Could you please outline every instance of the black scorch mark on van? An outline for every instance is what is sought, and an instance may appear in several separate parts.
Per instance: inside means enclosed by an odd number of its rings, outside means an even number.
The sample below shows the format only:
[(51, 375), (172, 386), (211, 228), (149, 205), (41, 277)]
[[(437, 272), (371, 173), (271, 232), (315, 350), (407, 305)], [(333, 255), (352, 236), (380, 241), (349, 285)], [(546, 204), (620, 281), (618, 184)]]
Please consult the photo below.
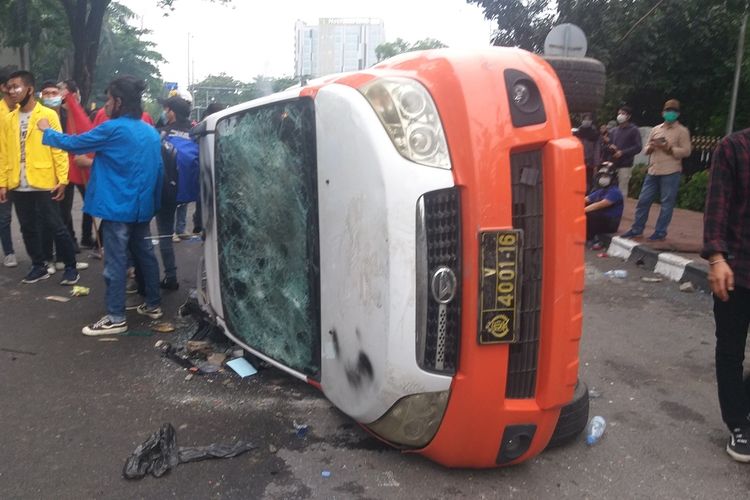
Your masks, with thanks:
[(336, 330), (333, 327), (329, 332), (329, 333), (332, 337), (332, 339), (334, 350), (335, 355), (337, 359), (340, 357), (340, 347)]
[(345, 371), (347, 379), (350, 385), (356, 388), (360, 388), (364, 383), (368, 383), (372, 381), (374, 377), (374, 370), (369, 358), (364, 352), (360, 351), (356, 365), (347, 364)]

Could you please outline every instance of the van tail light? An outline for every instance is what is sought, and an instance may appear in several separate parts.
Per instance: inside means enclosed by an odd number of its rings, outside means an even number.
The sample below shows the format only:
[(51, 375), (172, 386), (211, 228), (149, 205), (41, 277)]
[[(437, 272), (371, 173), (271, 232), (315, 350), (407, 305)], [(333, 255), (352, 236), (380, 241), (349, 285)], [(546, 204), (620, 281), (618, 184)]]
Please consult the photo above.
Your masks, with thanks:
[(417, 363), (423, 370), (451, 375), (456, 373), (460, 332), (461, 275), (460, 260), (460, 199), (458, 188), (449, 188), (427, 193), (420, 198), (417, 205), (416, 236), (416, 351)]
[(382, 438), (392, 443), (404, 446), (419, 448), (426, 446), (432, 439), (436, 433), (442, 420), (448, 402), (449, 390), (440, 392), (423, 393), (407, 396), (397, 401), (380, 419), (366, 426)]
[(446, 169), (451, 168), (447, 145), (441, 121), (432, 98), (423, 85), (414, 80), (407, 78), (393, 77), (377, 79), (358, 89), (372, 106), (396, 148), (402, 156), (409, 160), (422, 165)]

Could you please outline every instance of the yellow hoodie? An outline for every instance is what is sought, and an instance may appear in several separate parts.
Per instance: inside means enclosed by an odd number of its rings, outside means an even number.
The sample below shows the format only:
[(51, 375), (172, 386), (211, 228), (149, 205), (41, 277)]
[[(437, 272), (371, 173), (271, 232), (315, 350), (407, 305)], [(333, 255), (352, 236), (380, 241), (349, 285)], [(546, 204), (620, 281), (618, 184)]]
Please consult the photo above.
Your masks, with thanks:
[[(25, 144), (26, 176), (29, 186), (37, 189), (51, 190), (58, 184), (68, 184), (68, 156), (63, 150), (42, 145), (43, 134), (37, 127), (37, 123), (41, 118), (46, 118), (54, 130), (61, 131), (61, 126), (57, 112), (37, 103), (30, 115)], [(10, 190), (17, 188), (20, 184), (20, 134), (19, 107), (0, 120), (0, 187), (4, 187)]]

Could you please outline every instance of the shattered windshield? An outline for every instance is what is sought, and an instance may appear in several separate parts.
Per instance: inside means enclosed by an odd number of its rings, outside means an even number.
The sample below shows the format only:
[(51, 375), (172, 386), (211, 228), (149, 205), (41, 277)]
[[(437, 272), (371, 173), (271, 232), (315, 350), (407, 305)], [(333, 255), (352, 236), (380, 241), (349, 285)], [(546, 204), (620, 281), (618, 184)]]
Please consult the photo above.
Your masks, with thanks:
[(309, 374), (317, 373), (319, 365), (319, 304), (317, 196), (314, 119), (313, 103), (309, 98), (268, 105), (228, 116), (217, 122), (215, 170), (221, 293), (226, 321), (231, 331), (252, 347), (296, 370)]

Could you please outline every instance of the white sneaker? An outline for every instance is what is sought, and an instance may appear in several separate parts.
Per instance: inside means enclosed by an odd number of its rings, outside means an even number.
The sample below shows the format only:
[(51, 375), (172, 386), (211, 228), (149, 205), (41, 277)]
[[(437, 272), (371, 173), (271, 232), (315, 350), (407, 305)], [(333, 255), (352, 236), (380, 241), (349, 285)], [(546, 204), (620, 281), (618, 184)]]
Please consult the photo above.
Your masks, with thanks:
[(3, 261), (3, 265), (6, 267), (17, 267), (18, 263), (15, 254), (9, 254), (4, 257)]
[(180, 236), (175, 233), (175, 234), (172, 235), (172, 241), (175, 243), (179, 243), (181, 240)]
[[(84, 262), (77, 262), (76, 265), (76, 269), (79, 270), (83, 270), (88, 269), (89, 265), (88, 263)], [(56, 262), (54, 266), (56, 270), (60, 271), (65, 269), (65, 263), (61, 262)]]
[(54, 275), (56, 272), (56, 265), (53, 263), (49, 262), (45, 265), (47, 266), (47, 271), (49, 275)]

